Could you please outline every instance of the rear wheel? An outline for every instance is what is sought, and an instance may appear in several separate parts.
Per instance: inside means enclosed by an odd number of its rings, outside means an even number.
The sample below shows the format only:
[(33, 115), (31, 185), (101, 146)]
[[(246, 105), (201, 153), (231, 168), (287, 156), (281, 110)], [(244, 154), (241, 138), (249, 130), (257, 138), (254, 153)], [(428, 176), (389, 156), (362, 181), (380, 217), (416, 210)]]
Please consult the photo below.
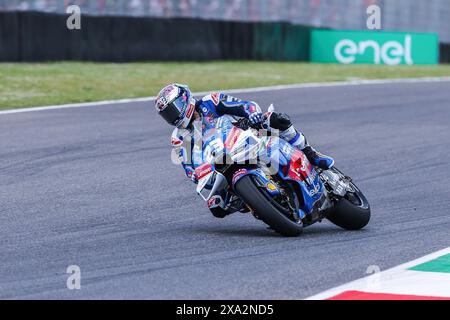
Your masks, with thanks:
[(292, 212), (281, 204), (274, 200), (265, 188), (261, 187), (252, 175), (241, 178), (236, 184), (235, 189), (244, 202), (248, 205), (259, 218), (277, 232), (284, 236), (292, 237), (300, 235), (303, 230), (303, 225), (300, 219), (296, 220), (291, 217)]

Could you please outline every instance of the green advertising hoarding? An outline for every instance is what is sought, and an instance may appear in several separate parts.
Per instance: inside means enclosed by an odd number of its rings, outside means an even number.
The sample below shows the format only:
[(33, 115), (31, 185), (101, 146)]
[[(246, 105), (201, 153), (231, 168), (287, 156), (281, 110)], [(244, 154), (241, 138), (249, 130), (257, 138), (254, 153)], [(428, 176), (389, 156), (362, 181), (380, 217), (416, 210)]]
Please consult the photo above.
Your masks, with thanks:
[(414, 65), (415, 64), (437, 64), (439, 59), (439, 40), (437, 34), (419, 33), (383, 32), (377, 31), (349, 31), (327, 30), (313, 30), (311, 37), (311, 61), (323, 63), (360, 64)]

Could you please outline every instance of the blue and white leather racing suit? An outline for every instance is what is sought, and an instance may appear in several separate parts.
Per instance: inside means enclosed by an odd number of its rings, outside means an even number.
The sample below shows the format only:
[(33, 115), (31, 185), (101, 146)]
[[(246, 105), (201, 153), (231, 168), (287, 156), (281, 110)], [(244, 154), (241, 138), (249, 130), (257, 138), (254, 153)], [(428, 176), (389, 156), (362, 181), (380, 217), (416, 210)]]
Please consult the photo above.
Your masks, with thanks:
[[(180, 129), (176, 128), (173, 132), (171, 142), (174, 149), (173, 155), (182, 165), (188, 178), (192, 178), (196, 167), (203, 163), (201, 148), (197, 148), (194, 144), (194, 139), (200, 139), (195, 141), (201, 141), (201, 136), (202, 129), (206, 126), (212, 125), (216, 122), (214, 120), (222, 116), (227, 115), (233, 116), (237, 119), (242, 118), (248, 118), (251, 114), (262, 111), (256, 102), (242, 100), (223, 93), (211, 93), (196, 102), (196, 110), (201, 116), (201, 121), (194, 121), (192, 128), (186, 129)], [(191, 142), (191, 150), (186, 150), (185, 146)]]

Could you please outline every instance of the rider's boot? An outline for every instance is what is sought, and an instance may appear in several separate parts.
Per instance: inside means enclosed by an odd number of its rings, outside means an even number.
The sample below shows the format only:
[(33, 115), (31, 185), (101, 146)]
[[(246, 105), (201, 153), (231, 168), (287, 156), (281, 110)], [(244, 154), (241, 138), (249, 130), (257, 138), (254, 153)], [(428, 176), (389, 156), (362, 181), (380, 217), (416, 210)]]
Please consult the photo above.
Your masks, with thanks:
[(270, 127), (275, 129), (280, 130), (280, 137), (302, 151), (313, 165), (323, 170), (328, 170), (334, 166), (334, 159), (318, 152), (311, 146), (308, 143), (304, 135), (295, 128), (292, 123), (288, 115), (273, 112), (269, 118), (269, 123)]
[(308, 144), (306, 147), (302, 149), (302, 150), (310, 162), (317, 167), (323, 170), (327, 170), (331, 169), (334, 165), (335, 162), (333, 158), (331, 157), (318, 152), (312, 147)]

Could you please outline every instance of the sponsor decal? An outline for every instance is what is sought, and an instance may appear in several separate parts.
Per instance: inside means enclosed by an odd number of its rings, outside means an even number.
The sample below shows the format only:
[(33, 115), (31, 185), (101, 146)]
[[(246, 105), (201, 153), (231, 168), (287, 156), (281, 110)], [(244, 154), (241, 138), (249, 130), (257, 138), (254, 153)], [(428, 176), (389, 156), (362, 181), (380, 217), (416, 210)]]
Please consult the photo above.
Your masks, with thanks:
[(232, 130), (228, 135), (224, 145), (227, 149), (232, 149), (232, 148), (241, 134), (241, 130), (235, 127), (234, 126)]
[(292, 158), (293, 161), (295, 161), (301, 156), (299, 155), (298, 154), (296, 158), (294, 158), (294, 155), (297, 149), (296, 149), (289, 144), (289, 143), (285, 143), (287, 144), (284, 144), (281, 150), (284, 154), (285, 154), (286, 158)]
[(210, 209), (216, 206), (216, 197), (211, 197), (213, 198), (209, 199), (207, 204)]
[(311, 170), (310, 173), (305, 176), (305, 180), (306, 180), (308, 184), (312, 185), (314, 184), (317, 177), (317, 171), (313, 170)]
[(316, 184), (312, 189), (308, 191), (309, 196), (312, 197), (313, 197), (319, 193), (321, 189), (321, 185), (320, 184)]
[(207, 163), (200, 166), (195, 170), (198, 181), (202, 179), (212, 172), (212, 166), (208, 163)]
[(163, 111), (167, 106), (169, 102), (167, 98), (173, 94), (174, 90), (177, 90), (177, 88), (171, 85), (163, 89), (159, 94), (156, 100), (157, 100), (157, 109), (158, 107), (159, 111)]
[(299, 170), (306, 174), (306, 175), (309, 174), (311, 165), (310, 166), (309, 160), (308, 160), (303, 152), (299, 152), (301, 153), (298, 153), (298, 162), (300, 159), (300, 167), (297, 169)]
[(268, 190), (273, 191), (277, 191), (277, 188), (272, 182), (268, 182), (266, 186)]
[(209, 209), (221, 207), (222, 209), (224, 206), (224, 201), (221, 196), (217, 195), (214, 195), (208, 200), (207, 204)]
[(157, 100), (157, 105), (156, 107), (159, 112), (161, 112), (166, 108), (167, 104), (166, 99), (164, 98), (160, 98), (160, 96)]
[(211, 99), (216, 107), (219, 103), (219, 99), (220, 95), (219, 93), (212, 93), (211, 95)]
[(233, 176), (232, 182), (233, 186), (239, 178), (243, 175), (245, 175), (249, 172), (248, 171), (247, 169), (241, 169), (237, 171), (236, 171)]
[(172, 146), (178, 146), (182, 145), (182, 140), (176, 138), (172, 138), (171, 142)]
[(190, 118), (192, 115), (195, 109), (195, 105), (194, 104), (190, 104), (190, 106), (186, 116), (186, 118)]
[(311, 60), (314, 62), (327, 62), (345, 64), (356, 64), (360, 63), (369, 64), (403, 65), (426, 64), (437, 64), (439, 52), (439, 40), (437, 34), (427, 33), (376, 32), (364, 31), (315, 30), (312, 32), (311, 49)]
[(291, 158), (291, 163), (289, 175), (292, 179), (297, 179), (299, 178), (303, 181), (305, 181), (309, 184), (313, 184), (316, 177), (317, 177), (317, 173), (312, 168), (311, 164), (304, 153), (294, 148), (294, 152)]
[(162, 96), (166, 96), (170, 94), (170, 93), (178, 88), (174, 87), (176, 86), (170, 85), (163, 89), (163, 90), (160, 95)]
[(357, 60), (357, 56), (366, 54), (366, 50), (373, 49), (374, 51), (374, 59), (373, 63), (375, 64), (400, 65), (403, 56), (406, 64), (410, 65), (414, 64), (411, 54), (411, 36), (406, 36), (404, 44), (396, 41), (389, 41), (382, 45), (372, 40), (362, 41), (357, 43), (350, 39), (343, 39), (337, 43), (334, 51), (337, 61), (343, 64), (349, 64), (353, 63)]

